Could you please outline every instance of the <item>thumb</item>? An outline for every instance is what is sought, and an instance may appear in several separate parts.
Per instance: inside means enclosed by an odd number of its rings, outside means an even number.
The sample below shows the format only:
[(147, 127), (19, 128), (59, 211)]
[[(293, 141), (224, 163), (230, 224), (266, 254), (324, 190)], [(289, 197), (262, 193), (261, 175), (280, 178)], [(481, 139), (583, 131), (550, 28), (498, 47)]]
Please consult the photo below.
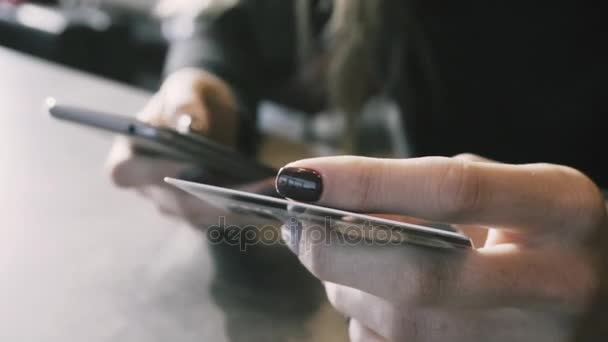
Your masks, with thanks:
[(165, 82), (159, 94), (162, 104), (160, 111), (164, 125), (179, 130), (189, 130), (206, 136), (221, 143), (231, 146), (236, 142), (237, 113), (238, 109), (236, 97), (225, 82), (210, 74), (199, 70), (191, 70), (185, 69), (173, 75)]

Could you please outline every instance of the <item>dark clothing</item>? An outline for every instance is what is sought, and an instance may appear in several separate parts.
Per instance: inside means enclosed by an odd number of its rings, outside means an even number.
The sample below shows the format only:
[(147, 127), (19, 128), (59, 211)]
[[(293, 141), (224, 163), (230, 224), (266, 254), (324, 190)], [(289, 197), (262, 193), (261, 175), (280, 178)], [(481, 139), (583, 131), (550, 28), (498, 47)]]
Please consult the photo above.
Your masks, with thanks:
[[(417, 24), (418, 34), (410, 43), (395, 95), (404, 112), (405, 128), (415, 156), (436, 155), (449, 156), (467, 151), (509, 163), (548, 162), (572, 166), (586, 173), (602, 187), (608, 188), (608, 163), (603, 161), (604, 151), (600, 138), (608, 128), (606, 116), (608, 112), (608, 52), (605, 46), (608, 24), (603, 4), (571, 0), (528, 2), (470, 0), (463, 2), (419, 0), (410, 2), (411, 12)], [(323, 98), (303, 90), (292, 80), (297, 79), (298, 64), (295, 28), (294, 2), (286, 0), (241, 0), (240, 4), (211, 21), (200, 22), (197, 34), (192, 38), (174, 43), (168, 64), (169, 71), (184, 66), (198, 66), (216, 73), (234, 86), (246, 103), (253, 105), (261, 98), (286, 100), (285, 92), (301, 92), (293, 105), (313, 110), (323, 106)]]

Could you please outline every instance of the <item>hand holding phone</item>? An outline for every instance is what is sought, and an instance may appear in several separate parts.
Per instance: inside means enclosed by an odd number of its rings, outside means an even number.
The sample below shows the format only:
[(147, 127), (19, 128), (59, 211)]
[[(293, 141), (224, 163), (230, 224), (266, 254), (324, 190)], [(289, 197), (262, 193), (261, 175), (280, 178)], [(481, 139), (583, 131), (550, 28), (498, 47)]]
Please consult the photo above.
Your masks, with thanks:
[[(168, 77), (161, 88), (134, 119), (62, 106), (54, 109), (56, 116), (75, 123), (119, 134), (111, 150), (106, 164), (111, 178), (116, 185), (135, 191), (151, 201), (162, 213), (182, 218), (198, 226), (205, 226), (205, 205), (195, 198), (166, 185), (162, 179), (167, 176), (184, 177), (189, 179), (232, 186), (248, 184), (276, 176), (275, 170), (244, 157), (229, 148), (234, 146), (237, 126), (236, 103), (228, 86), (205, 71), (186, 69), (177, 72)], [(197, 134), (185, 134), (177, 131), (179, 116), (185, 113), (192, 117), (191, 128)]]
[(209, 170), (224, 174), (236, 180), (249, 181), (262, 179), (273, 176), (277, 173), (273, 168), (265, 166), (248, 157), (242, 155), (230, 148), (222, 145), (196, 133), (182, 132), (170, 128), (151, 125), (138, 119), (93, 111), (81, 108), (57, 104), (53, 99), (47, 101), (51, 115), (56, 118), (122, 135), (130, 139), (134, 148), (140, 153), (155, 157), (193, 164)]

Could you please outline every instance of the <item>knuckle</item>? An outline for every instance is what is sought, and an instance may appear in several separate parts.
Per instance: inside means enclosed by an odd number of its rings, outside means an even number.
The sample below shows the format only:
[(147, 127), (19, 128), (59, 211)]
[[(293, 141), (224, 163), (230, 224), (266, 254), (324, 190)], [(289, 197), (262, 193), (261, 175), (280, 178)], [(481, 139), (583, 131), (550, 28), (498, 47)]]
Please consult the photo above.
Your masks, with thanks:
[(440, 181), (436, 185), (436, 191), (432, 192), (436, 195), (435, 202), (438, 210), (447, 221), (459, 219), (466, 216), (471, 213), (475, 212), (482, 202), (482, 187), (479, 174), (474, 166), (471, 162), (463, 160), (453, 160), (441, 169)]
[(354, 201), (355, 201), (354, 206), (357, 208), (365, 208), (369, 205), (370, 197), (376, 195), (377, 186), (374, 177), (374, 173), (372, 168), (368, 167), (368, 165), (361, 163), (360, 165), (356, 165), (355, 169), (358, 170), (354, 180), (357, 185), (359, 190), (356, 195)]
[[(558, 179), (556, 180), (568, 185), (565, 191), (565, 196), (560, 197), (565, 203), (561, 207), (568, 208), (568, 223), (573, 218), (578, 222), (581, 227), (588, 228), (594, 228), (603, 224), (606, 220), (606, 209), (605, 200), (597, 185), (586, 175), (582, 172), (576, 169), (566, 166), (546, 164), (541, 165), (552, 169)], [(570, 180), (565, 183), (564, 180)]]
[(431, 305), (444, 301), (448, 295), (447, 291), (456, 286), (454, 283), (455, 277), (446, 261), (441, 257), (436, 257), (427, 254), (422, 257), (421, 260), (414, 265), (411, 270), (404, 275), (403, 283), (406, 284), (405, 288), (404, 297), (401, 301), (401, 306), (420, 305)]
[(478, 162), (482, 161), (486, 161), (488, 160), (478, 155), (471, 153), (462, 153), (455, 156), (454, 157), (454, 158), (469, 161), (474, 161)]

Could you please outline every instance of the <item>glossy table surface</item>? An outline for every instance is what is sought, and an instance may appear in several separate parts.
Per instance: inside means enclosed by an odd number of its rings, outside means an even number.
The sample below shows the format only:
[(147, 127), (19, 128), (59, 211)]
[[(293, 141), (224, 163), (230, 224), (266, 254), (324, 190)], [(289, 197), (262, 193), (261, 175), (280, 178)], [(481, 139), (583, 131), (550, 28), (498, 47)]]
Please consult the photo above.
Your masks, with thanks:
[(114, 188), (104, 173), (103, 163), (112, 139), (96, 132), (56, 122), (47, 117), (42, 106), (45, 96), (52, 95), (65, 102), (94, 109), (120, 113), (133, 113), (145, 103), (150, 94), (0, 48), (0, 341), (55, 341), (344, 341), (344, 320), (329, 308), (315, 282), (295, 268), (296, 264), (280, 265), (275, 262), (258, 262), (255, 255), (241, 255), (228, 248), (207, 245), (204, 235), (183, 223), (162, 217), (152, 205), (133, 193)]

